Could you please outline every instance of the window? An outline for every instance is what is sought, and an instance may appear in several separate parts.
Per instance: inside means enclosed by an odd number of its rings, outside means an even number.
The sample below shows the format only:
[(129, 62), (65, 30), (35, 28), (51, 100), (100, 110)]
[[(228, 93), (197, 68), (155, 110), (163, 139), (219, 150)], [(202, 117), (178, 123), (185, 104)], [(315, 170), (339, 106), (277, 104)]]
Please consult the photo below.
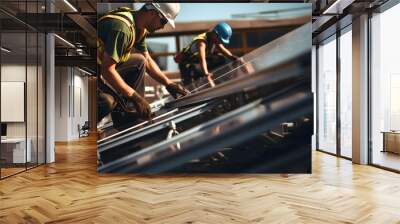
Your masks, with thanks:
[(399, 139), (400, 135), (400, 106), (399, 102), (400, 90), (400, 66), (398, 52), (400, 52), (400, 46), (398, 42), (400, 34), (395, 28), (400, 20), (400, 5), (396, 5), (380, 14), (375, 14), (371, 20), (372, 38), (371, 36), (372, 44), (371, 49), (372, 53), (371, 57), (372, 61), (371, 68), (371, 121), (372, 159), (372, 163), (378, 165), (393, 169), (400, 170), (400, 149)]
[(318, 52), (318, 109), (318, 149), (332, 153), (336, 153), (336, 91), (336, 36), (331, 36), (326, 42), (319, 45)]
[(352, 38), (351, 25), (347, 29), (343, 30), (340, 39), (340, 136), (340, 150), (341, 156), (352, 158)]
[[(1, 118), (2, 128), (2, 137), (0, 149), (0, 179), (36, 166), (45, 162), (45, 79), (44, 72), (45, 58), (45, 35), (17, 20), (5, 14), (0, 13), (0, 17), (9, 20), (11, 23), (0, 23), (0, 45), (1, 49), (0, 68), (1, 93), (2, 93), (0, 110), (4, 116)], [(24, 12), (32, 13), (41, 12), (44, 1), (38, 1), (26, 3), (26, 1), (11, 1), (3, 3), (19, 10), (22, 16)], [(11, 101), (7, 94), (14, 96), (15, 102)], [(11, 110), (11, 106), (15, 106), (19, 112)]]

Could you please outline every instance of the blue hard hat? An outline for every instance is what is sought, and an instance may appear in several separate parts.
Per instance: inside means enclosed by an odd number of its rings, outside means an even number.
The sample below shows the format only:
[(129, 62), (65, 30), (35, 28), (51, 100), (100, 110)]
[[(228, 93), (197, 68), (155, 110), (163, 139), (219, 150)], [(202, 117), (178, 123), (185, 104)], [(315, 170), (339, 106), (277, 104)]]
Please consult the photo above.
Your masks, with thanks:
[(221, 22), (215, 26), (213, 30), (219, 37), (221, 41), (225, 44), (229, 44), (230, 39), (232, 35), (232, 29), (229, 24), (225, 23), (226, 22)]

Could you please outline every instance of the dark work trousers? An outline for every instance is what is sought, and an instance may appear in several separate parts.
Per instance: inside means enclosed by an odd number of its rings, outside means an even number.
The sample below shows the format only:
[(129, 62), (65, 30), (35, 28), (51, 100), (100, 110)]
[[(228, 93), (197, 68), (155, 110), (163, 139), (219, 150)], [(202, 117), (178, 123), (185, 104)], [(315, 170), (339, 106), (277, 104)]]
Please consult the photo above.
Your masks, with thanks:
[[(119, 104), (121, 101), (129, 107), (133, 107), (134, 109), (132, 102), (127, 101), (125, 97), (122, 96), (122, 94), (118, 93), (105, 84), (102, 79), (98, 79), (98, 87), (97, 102), (98, 106), (97, 121), (98, 122), (108, 114), (112, 112), (114, 127), (119, 126), (126, 120), (136, 119), (136, 117), (122, 110), (121, 106)], [(145, 68), (145, 63), (146, 61), (144, 56), (140, 54), (131, 54), (130, 58), (125, 62), (117, 65), (116, 69), (124, 81), (130, 86), (139, 94), (144, 97), (145, 86), (144, 84)]]
[[(204, 72), (202, 71), (199, 59), (196, 59), (191, 62), (185, 62), (185, 60), (181, 63), (179, 65), (181, 76), (182, 81), (185, 86), (189, 85), (196, 81), (200, 78), (205, 76)], [(230, 60), (223, 55), (219, 54), (213, 54), (215, 55), (210, 55), (206, 57), (207, 67), (208, 71), (212, 73), (212, 70), (229, 62)]]

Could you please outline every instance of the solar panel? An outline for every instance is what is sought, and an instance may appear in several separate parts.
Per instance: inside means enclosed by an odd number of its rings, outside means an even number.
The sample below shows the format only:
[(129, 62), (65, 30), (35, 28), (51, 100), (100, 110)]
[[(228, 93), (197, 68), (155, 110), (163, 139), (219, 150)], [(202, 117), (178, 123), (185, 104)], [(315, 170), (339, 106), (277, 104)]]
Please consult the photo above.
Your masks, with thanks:
[[(213, 71), (215, 86), (212, 87), (208, 81), (203, 79), (188, 87), (192, 94), (176, 100), (165, 99), (157, 111), (162, 112), (151, 122), (147, 121), (133, 126), (123, 131), (99, 140), (98, 144), (99, 156), (98, 172), (143, 172), (148, 173), (171, 172), (179, 171), (181, 166), (186, 167), (194, 160), (201, 160), (224, 150), (224, 147), (230, 147), (242, 143), (258, 136), (286, 121), (297, 120), (312, 120), (312, 95), (310, 91), (311, 79), (311, 24), (309, 23), (268, 44), (261, 47), (244, 56), (242, 63), (232, 62)], [(300, 155), (306, 155), (310, 148), (305, 147), (311, 139), (311, 134), (306, 130), (303, 134), (309, 135), (310, 139), (304, 142), (299, 143)], [(225, 170), (211, 168), (200, 171), (211, 172)], [(308, 167), (305, 162), (300, 170), (307, 171)], [(266, 170), (265, 166), (262, 170), (258, 168), (250, 172), (256, 172)]]

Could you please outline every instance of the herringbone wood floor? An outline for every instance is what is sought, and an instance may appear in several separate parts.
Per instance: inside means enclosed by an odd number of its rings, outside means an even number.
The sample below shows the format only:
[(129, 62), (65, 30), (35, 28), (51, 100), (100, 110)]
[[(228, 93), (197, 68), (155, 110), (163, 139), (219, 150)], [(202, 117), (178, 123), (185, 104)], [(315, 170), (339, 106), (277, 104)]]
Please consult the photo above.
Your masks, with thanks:
[(326, 223), (400, 223), (400, 175), (368, 166), (353, 165), (348, 161), (318, 152), (313, 153), (313, 175), (291, 175), (287, 178), (279, 175), (179, 176), (134, 176), (100, 175), (96, 174), (96, 150), (94, 138), (87, 138), (81, 141), (57, 145), (57, 163), (40, 167), (7, 179), (0, 181), (0, 223), (173, 223)]

